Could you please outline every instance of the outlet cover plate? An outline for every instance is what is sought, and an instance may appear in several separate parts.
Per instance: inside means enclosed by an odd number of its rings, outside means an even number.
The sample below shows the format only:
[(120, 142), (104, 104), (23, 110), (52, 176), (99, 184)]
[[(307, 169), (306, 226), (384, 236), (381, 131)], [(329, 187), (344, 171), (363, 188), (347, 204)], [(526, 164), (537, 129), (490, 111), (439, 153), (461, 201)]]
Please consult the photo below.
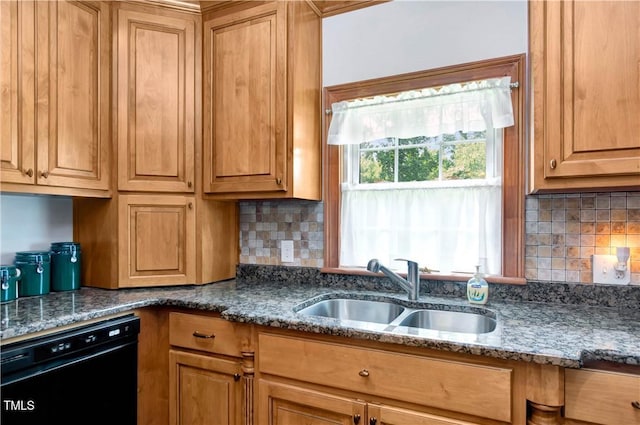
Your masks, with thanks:
[(618, 261), (615, 255), (592, 255), (592, 261), (593, 283), (609, 284), (626, 285), (630, 283), (630, 272), (627, 268), (622, 278), (616, 278), (616, 271), (614, 267)]
[(284, 263), (293, 263), (294, 261), (294, 253), (293, 240), (282, 240), (281, 243), (281, 262)]

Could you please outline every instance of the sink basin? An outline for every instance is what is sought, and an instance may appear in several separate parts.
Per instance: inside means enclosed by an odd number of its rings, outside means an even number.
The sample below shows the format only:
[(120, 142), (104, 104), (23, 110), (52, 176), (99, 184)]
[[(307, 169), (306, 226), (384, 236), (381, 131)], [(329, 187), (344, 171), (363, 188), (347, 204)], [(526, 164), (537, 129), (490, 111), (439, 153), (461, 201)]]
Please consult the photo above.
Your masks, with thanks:
[(401, 306), (390, 302), (350, 299), (328, 299), (316, 303), (299, 311), (300, 314), (333, 318), (343, 320), (348, 320), (374, 323), (387, 324), (397, 318), (405, 309)]
[(417, 310), (409, 314), (398, 323), (398, 326), (403, 326), (449, 332), (471, 333), (476, 334), (488, 333), (494, 331), (496, 327), (496, 319), (479, 314), (463, 312), (434, 310)]
[(497, 324), (495, 316), (485, 315), (478, 312), (443, 310), (436, 308), (431, 308), (427, 305), (418, 305), (410, 307), (405, 307), (392, 301), (379, 301), (358, 299), (338, 298), (318, 301), (298, 311), (299, 315), (316, 316), (336, 319), (342, 321), (343, 325), (354, 327), (365, 330), (372, 330), (400, 334), (427, 334), (431, 335), (435, 332), (451, 332), (461, 334), (473, 335), (488, 334), (496, 330)]

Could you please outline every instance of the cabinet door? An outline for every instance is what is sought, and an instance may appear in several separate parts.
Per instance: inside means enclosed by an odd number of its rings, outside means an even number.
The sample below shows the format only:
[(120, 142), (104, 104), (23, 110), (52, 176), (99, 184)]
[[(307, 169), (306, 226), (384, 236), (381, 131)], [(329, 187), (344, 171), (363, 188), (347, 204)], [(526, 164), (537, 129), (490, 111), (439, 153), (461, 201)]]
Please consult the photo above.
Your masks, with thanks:
[(0, 157), (0, 181), (8, 183), (35, 183), (35, 61), (34, 57), (35, 43), (34, 1), (0, 1)]
[(193, 197), (174, 195), (121, 195), (118, 214), (119, 226), (119, 283), (121, 287), (132, 286), (150, 286), (183, 284), (195, 282), (196, 244), (195, 239), (195, 202)]
[(640, 410), (634, 403), (640, 403), (640, 375), (584, 369), (565, 369), (565, 417), (597, 424), (640, 424)]
[(169, 392), (170, 408), (170, 425), (240, 425), (242, 414), (242, 383), (239, 378), (242, 372), (240, 362), (179, 351), (170, 350), (170, 388)]
[(116, 56), (117, 82), (118, 190), (194, 192), (195, 102), (195, 81), (196, 21), (188, 18), (153, 15), (136, 11), (119, 9), (117, 13), (117, 52)]
[(461, 420), (448, 418), (443, 416), (434, 415), (416, 411), (382, 405), (376, 405), (370, 404), (368, 407), (369, 424), (378, 425), (404, 425), (408, 424), (417, 425), (476, 425), (478, 424)]
[(105, 2), (56, 1), (52, 2), (38, 2), (36, 21), (38, 50), (36, 55), (37, 77), (37, 183), (46, 185), (105, 190), (109, 188), (109, 166), (110, 138), (109, 134), (110, 82), (110, 5)]
[(203, 95), (204, 117), (204, 188), (206, 192), (239, 192), (286, 191), (286, 142), (287, 138), (286, 115), (286, 2), (274, 2), (237, 13), (211, 20), (204, 23), (204, 91)]
[(346, 425), (365, 424), (365, 403), (348, 398), (328, 394), (296, 386), (271, 382), (266, 380), (260, 380), (259, 387), (259, 412), (258, 423), (274, 425), (296, 425), (300, 424), (315, 425), (332, 425), (341, 424)]
[(532, 68), (534, 95), (534, 136), (532, 189), (563, 189), (626, 186), (640, 187), (640, 65), (640, 6), (640, 2), (576, 1), (550, 2), (530, 2), (530, 28)]

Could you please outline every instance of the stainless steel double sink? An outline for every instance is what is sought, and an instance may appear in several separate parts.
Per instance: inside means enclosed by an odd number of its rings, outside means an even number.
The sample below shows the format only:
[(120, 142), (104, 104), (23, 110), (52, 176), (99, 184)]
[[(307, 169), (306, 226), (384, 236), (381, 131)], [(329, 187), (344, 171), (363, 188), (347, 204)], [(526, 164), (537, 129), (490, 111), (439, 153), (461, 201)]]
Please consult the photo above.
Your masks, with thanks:
[[(349, 325), (366, 329), (380, 328), (380, 330), (389, 332), (399, 328), (423, 329), (444, 332), (451, 332), (469, 334), (487, 334), (495, 331), (497, 324), (496, 315), (487, 309), (475, 308), (471, 311), (456, 311), (448, 309), (434, 308), (408, 307), (392, 301), (382, 301), (359, 299), (337, 298), (321, 300), (299, 310), (299, 314), (310, 316), (318, 316), (336, 319)], [(387, 326), (381, 328), (375, 324)]]

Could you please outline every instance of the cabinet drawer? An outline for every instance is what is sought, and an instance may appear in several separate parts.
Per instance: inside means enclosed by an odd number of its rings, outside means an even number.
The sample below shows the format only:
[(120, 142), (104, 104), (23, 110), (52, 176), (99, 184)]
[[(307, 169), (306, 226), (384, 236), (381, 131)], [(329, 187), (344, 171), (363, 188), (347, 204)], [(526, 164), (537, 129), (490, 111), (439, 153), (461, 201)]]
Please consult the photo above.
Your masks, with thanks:
[(221, 319), (202, 315), (178, 313), (170, 313), (170, 345), (175, 346), (231, 356), (240, 357), (242, 352), (250, 349), (250, 329), (247, 325), (234, 323)]
[(635, 375), (604, 371), (565, 369), (565, 417), (600, 424), (615, 425), (623, 425), (640, 424), (640, 409), (634, 408), (632, 401), (640, 402), (640, 375)]
[(511, 422), (511, 391), (512, 373), (511, 369), (492, 367), (363, 348), (264, 334), (259, 335), (259, 368), (261, 372), (313, 383), (450, 410), (507, 422)]

